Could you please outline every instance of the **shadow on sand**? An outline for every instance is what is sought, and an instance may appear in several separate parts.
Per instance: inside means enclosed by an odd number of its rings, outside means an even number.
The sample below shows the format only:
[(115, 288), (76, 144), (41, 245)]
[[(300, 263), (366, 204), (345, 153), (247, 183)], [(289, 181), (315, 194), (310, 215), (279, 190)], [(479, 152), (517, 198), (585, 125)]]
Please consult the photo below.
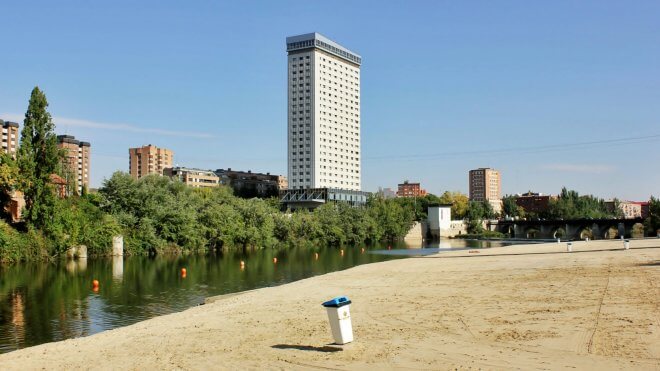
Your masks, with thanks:
[(638, 266), (660, 266), (660, 260), (655, 260), (657, 261), (650, 261), (646, 263), (640, 263), (636, 265)]
[(318, 346), (301, 345), (285, 344), (278, 344), (272, 346), (272, 348), (279, 349), (293, 349), (307, 351), (313, 351), (329, 353), (335, 352), (339, 352), (343, 350), (342, 348), (330, 346), (327, 345), (318, 347)]

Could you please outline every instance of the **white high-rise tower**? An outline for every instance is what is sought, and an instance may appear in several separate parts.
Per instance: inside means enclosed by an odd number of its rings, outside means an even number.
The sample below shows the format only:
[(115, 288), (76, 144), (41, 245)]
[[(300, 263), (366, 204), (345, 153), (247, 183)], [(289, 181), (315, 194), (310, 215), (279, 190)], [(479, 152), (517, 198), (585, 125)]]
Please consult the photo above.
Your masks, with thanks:
[(361, 187), (360, 102), (360, 73), (361, 57), (329, 39), (316, 32), (287, 38), (288, 68), (288, 169), (289, 189), (334, 188), (359, 191)]

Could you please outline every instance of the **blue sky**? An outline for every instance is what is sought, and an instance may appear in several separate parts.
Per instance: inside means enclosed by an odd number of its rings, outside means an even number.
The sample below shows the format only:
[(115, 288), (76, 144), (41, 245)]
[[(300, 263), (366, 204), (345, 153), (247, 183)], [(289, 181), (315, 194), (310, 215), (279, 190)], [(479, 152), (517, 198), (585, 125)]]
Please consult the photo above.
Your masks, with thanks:
[(603, 197), (642, 200), (660, 193), (660, 1), (564, 1), (542, 2), (514, 1), (234, 1), (114, 1), (61, 1), (1, 2), (0, 119), (22, 120), (32, 88), (37, 85), (46, 92), (58, 131), (92, 143), (92, 187), (97, 187), (116, 170), (128, 171), (128, 148), (149, 143), (173, 149), (177, 165), (212, 169), (230, 168), (286, 174), (286, 36), (317, 31), (362, 55), (362, 85), (363, 190), (375, 191), (378, 186), (391, 187), (404, 180), (421, 181), (424, 188), (437, 195), (445, 190), (467, 191), (468, 169), (491, 166), (502, 171), (503, 193), (540, 192), (557, 194), (562, 186)]

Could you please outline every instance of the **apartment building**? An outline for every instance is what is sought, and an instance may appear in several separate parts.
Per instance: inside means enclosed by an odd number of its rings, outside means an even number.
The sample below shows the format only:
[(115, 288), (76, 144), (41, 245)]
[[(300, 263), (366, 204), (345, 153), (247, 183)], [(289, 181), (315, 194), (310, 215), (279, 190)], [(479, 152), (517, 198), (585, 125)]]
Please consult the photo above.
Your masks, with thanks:
[(65, 179), (70, 185), (71, 177), (74, 181), (76, 190), (78, 194), (82, 194), (83, 189), (89, 189), (91, 147), (90, 143), (82, 141), (76, 140), (74, 136), (66, 135), (59, 135), (57, 138), (57, 147), (65, 151), (64, 158), (64, 173)]
[(286, 38), (288, 61), (288, 95), (287, 99), (288, 115), (288, 180), (290, 189), (308, 189), (331, 188), (360, 191), (361, 187), (361, 157), (360, 76), (361, 56), (318, 33), (309, 33)]
[(427, 195), (427, 191), (421, 188), (420, 183), (411, 183), (406, 180), (402, 184), (398, 184), (398, 190), (395, 194), (399, 197), (422, 197)]
[(501, 192), (501, 181), (500, 172), (497, 170), (489, 168), (480, 168), (469, 171), (469, 197), (470, 201), (489, 202), (496, 213), (500, 213), (502, 209)]
[(287, 190), (287, 178), (281, 175), (272, 175), (269, 173), (254, 173), (250, 170), (246, 171), (238, 171), (229, 169), (219, 169), (214, 172), (220, 178), (220, 184), (226, 185), (231, 187), (236, 195), (242, 197), (270, 197), (277, 196), (280, 190)]
[(16, 153), (18, 149), (19, 137), (19, 131), (18, 133), (19, 124), (14, 122), (6, 121), (0, 119), (0, 124), (2, 127), (2, 149), (4, 153), (8, 153), (15, 157)]
[(544, 195), (540, 193), (527, 192), (527, 193), (516, 195), (515, 199), (516, 205), (523, 208), (526, 213), (534, 214), (538, 215), (540, 213), (546, 212), (549, 208), (551, 200), (556, 199), (556, 196)]
[(481, 168), (469, 171), (469, 197), (471, 201), (478, 201), (501, 200), (501, 183), (499, 171), (489, 168)]
[(133, 148), (129, 148), (129, 173), (134, 179), (138, 179), (144, 176), (152, 174), (163, 175), (163, 169), (172, 167), (174, 154), (171, 150), (157, 147), (150, 144), (141, 147)]
[(212, 171), (199, 169), (180, 167), (175, 167), (171, 168), (165, 168), (162, 174), (171, 178), (175, 178), (187, 185), (194, 188), (211, 187), (219, 187), (219, 177)]
[[(618, 201), (618, 209), (622, 212), (624, 219), (632, 219), (645, 217), (644, 212), (644, 207), (648, 205), (648, 202), (624, 201)], [(617, 202), (611, 200), (609, 201), (605, 201), (605, 205), (609, 212), (613, 212), (617, 206)]]

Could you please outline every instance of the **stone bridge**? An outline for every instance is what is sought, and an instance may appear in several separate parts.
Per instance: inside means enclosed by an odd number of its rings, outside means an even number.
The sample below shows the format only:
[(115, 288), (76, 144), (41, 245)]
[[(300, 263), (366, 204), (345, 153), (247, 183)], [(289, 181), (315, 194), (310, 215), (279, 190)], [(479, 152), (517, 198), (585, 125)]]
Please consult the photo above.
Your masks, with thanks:
[(643, 218), (635, 218), (633, 219), (586, 219), (564, 220), (505, 220), (489, 221), (487, 224), (488, 229), (492, 231), (497, 231), (508, 235), (513, 238), (525, 238), (548, 239), (560, 238), (571, 240), (582, 240), (586, 238), (595, 239), (609, 239), (622, 237), (627, 238), (631, 237), (634, 225), (643, 223)]

